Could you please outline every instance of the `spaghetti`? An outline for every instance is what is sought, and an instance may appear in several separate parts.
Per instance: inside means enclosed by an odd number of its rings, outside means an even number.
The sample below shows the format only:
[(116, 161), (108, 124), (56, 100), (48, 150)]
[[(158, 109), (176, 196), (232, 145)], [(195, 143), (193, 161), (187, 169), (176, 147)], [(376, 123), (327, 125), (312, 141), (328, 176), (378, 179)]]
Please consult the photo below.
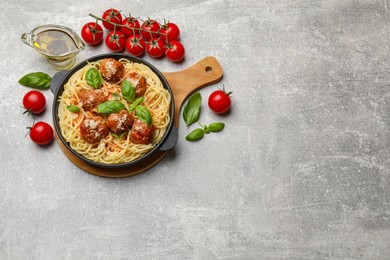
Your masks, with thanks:
[[(112, 83), (103, 80), (103, 83), (99, 90), (103, 92), (107, 100), (118, 100), (123, 103), (127, 110), (132, 104), (124, 99), (121, 90), (121, 84), (132, 74), (137, 73), (146, 79), (146, 89), (142, 106), (146, 107), (151, 113), (154, 131), (151, 143), (145, 144), (138, 144), (131, 142), (130, 133), (125, 133), (124, 136), (118, 136), (111, 132), (98, 142), (90, 143), (83, 139), (80, 133), (80, 126), (84, 119), (92, 118), (97, 115), (96, 108), (87, 111), (83, 109), (79, 95), (81, 91), (91, 89), (86, 80), (86, 73), (90, 68), (95, 67), (99, 69), (100, 64), (103, 60), (89, 63), (72, 75), (64, 86), (64, 90), (59, 99), (59, 105), (58, 112), (61, 134), (75, 152), (95, 162), (106, 164), (119, 164), (133, 161), (141, 157), (153, 149), (162, 139), (168, 127), (170, 121), (170, 117), (169, 113), (170, 109), (171, 97), (168, 91), (164, 88), (160, 79), (148, 66), (122, 58), (118, 60), (124, 65), (124, 73), (122, 78), (118, 82)], [(72, 112), (67, 108), (72, 105), (78, 107), (80, 112)], [(109, 115), (100, 115), (105, 121)]]

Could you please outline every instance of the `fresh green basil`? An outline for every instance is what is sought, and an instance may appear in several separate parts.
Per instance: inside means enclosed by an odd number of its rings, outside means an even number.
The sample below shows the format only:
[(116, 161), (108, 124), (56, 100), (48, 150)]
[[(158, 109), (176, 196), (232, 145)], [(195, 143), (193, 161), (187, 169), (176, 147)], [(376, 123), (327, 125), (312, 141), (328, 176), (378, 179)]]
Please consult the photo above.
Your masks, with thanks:
[(115, 97), (115, 99), (119, 101), (121, 98), (120, 94), (114, 92), (114, 93), (111, 94)]
[(78, 107), (74, 105), (69, 105), (68, 107), (67, 105), (67, 109), (72, 112), (80, 112), (80, 111), (79, 107)]
[(186, 140), (189, 141), (194, 142), (192, 141), (197, 141), (203, 138), (204, 136), (204, 129), (200, 128), (198, 128), (196, 129), (191, 132), (186, 136)]
[(150, 111), (149, 111), (146, 107), (139, 105), (135, 108), (136, 112), (136, 115), (138, 118), (146, 123), (150, 126), (152, 125), (152, 119)]
[(200, 93), (198, 92), (190, 96), (187, 103), (184, 108), (183, 113), (183, 117), (187, 127), (196, 122), (200, 119), (199, 118), (201, 110), (202, 97)]
[(219, 132), (223, 130), (225, 126), (225, 124), (221, 122), (214, 122), (216, 123), (212, 123), (208, 126), (207, 130), (211, 131), (212, 132)]
[(27, 74), (20, 79), (19, 79), (18, 83), (24, 86), (39, 89), (48, 89), (50, 86), (51, 81), (51, 77), (47, 74), (42, 72), (35, 72)]
[(116, 139), (120, 139), (128, 133), (126, 132), (121, 133), (120, 135), (114, 134), (116, 133), (111, 133), (112, 136)]
[(97, 68), (93, 67), (89, 69), (88, 70), (86, 73), (86, 79), (88, 84), (92, 87), (96, 89), (100, 87), (103, 81), (102, 76), (100, 72)]
[(120, 111), (125, 108), (124, 104), (122, 102), (115, 100), (110, 100), (103, 103), (99, 104), (97, 108), (97, 112), (100, 114), (107, 114), (116, 113)]
[(125, 80), (122, 85), (122, 94), (124, 99), (129, 102), (133, 102), (135, 98), (136, 94), (135, 91), (135, 87), (127, 80)]
[(138, 98), (130, 105), (129, 110), (129, 111), (133, 111), (136, 107), (144, 101), (144, 97), (140, 97)]

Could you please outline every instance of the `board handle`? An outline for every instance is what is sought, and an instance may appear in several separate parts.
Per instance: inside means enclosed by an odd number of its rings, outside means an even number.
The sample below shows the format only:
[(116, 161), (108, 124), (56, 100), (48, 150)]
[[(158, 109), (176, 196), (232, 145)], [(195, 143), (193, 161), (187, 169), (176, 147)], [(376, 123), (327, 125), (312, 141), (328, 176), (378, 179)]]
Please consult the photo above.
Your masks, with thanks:
[(187, 98), (194, 92), (201, 88), (218, 82), (222, 79), (223, 75), (223, 71), (220, 65), (216, 59), (212, 56), (208, 56), (199, 61), (190, 67), (181, 71), (173, 72), (164, 72), (162, 73), (167, 80), (172, 90), (173, 94), (175, 98), (175, 115), (174, 122), (176, 127), (178, 127), (180, 110), (182, 105)]

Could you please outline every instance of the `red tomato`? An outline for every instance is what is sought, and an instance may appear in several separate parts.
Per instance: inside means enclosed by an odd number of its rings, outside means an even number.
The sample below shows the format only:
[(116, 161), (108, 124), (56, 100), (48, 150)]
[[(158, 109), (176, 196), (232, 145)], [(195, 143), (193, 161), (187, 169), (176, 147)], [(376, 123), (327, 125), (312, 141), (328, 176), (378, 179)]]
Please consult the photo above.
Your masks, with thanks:
[(145, 52), (145, 42), (144, 38), (140, 35), (132, 35), (134, 36), (130, 36), (126, 41), (126, 51), (135, 56), (142, 56)]
[(23, 98), (22, 102), (24, 107), (27, 111), (28, 112), (35, 114), (40, 114), (44, 111), (46, 103), (46, 100), (44, 95), (39, 91), (35, 90), (30, 90), (32, 91), (27, 92)]
[[(179, 39), (180, 35), (180, 30), (176, 24), (169, 22), (162, 26), (160, 31), (162, 39), (166, 41), (176, 41)], [(167, 35), (164, 35), (165, 34)]]
[(164, 41), (160, 38), (153, 38), (146, 42), (146, 50), (150, 57), (151, 56), (153, 58), (158, 58), (163, 56), (164, 54)]
[[(160, 24), (156, 21), (149, 18), (148, 20), (144, 21), (141, 27), (144, 31), (141, 31), (141, 35), (147, 40), (151, 39), (152, 38), (157, 37), (160, 35), (156, 32), (158, 32), (160, 28)], [(151, 32), (155, 32), (155, 33), (151, 33)]]
[(165, 54), (166, 56), (170, 61), (177, 62), (181, 61), (184, 58), (185, 54), (185, 49), (181, 42), (177, 41), (170, 41), (165, 47)]
[(122, 22), (122, 17), (119, 11), (115, 9), (111, 8), (112, 9), (108, 9), (103, 13), (102, 17), (103, 21), (103, 25), (106, 29), (111, 30), (113, 30), (115, 26), (113, 24), (106, 22), (108, 21), (117, 24), (121, 24)]
[(111, 31), (106, 35), (105, 42), (106, 46), (112, 51), (115, 52), (119, 52), (123, 50), (125, 46), (126, 38), (124, 34), (120, 31), (115, 31), (117, 32)]
[(33, 142), (39, 145), (45, 145), (51, 142), (53, 138), (53, 131), (52, 127), (48, 124), (44, 122), (38, 122), (34, 124), (30, 130), (30, 137)]
[[(134, 28), (140, 28), (140, 24), (138, 20), (136, 18), (132, 17), (128, 17), (122, 21), (122, 25)], [(121, 27), (120, 29), (126, 36), (130, 36), (134, 34), (134, 31), (137, 35), (137, 30), (129, 29), (131, 28)]]
[(208, 101), (208, 105), (210, 108), (212, 110), (218, 114), (221, 114), (226, 112), (230, 109), (231, 105), (231, 101), (230, 94), (233, 92), (226, 93), (225, 90), (217, 90), (210, 94)]
[(81, 35), (83, 39), (86, 43), (90, 45), (94, 45), (100, 43), (102, 40), (103, 36), (103, 32), (102, 27), (98, 24), (94, 22), (89, 22), (82, 27), (81, 31)]

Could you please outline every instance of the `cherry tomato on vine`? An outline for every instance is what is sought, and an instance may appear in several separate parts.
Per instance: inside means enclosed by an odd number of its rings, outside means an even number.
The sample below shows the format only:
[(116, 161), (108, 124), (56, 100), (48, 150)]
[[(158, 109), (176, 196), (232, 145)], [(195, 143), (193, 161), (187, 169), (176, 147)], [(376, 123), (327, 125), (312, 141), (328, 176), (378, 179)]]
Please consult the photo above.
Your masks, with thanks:
[(160, 28), (160, 24), (156, 21), (149, 18), (148, 20), (144, 21), (141, 27), (144, 31), (141, 31), (141, 35), (147, 40), (151, 39), (152, 38), (160, 36), (157, 34), (159, 33), (149, 33), (152, 32), (158, 32)]
[(181, 42), (177, 41), (170, 41), (165, 47), (165, 54), (168, 59), (173, 62), (178, 62), (182, 60), (184, 58), (185, 54), (185, 49)]
[(122, 51), (125, 47), (126, 39), (125, 35), (120, 31), (110, 31), (107, 35), (105, 39), (105, 43), (107, 47), (108, 48), (112, 51), (114, 52), (118, 52)]
[(133, 35), (129, 37), (128, 37), (126, 41), (126, 48), (127, 52), (135, 56), (141, 56), (145, 53), (145, 49), (146, 45), (144, 38), (140, 35)]
[(51, 126), (45, 122), (37, 122), (31, 127), (29, 135), (30, 135), (31, 140), (35, 143), (39, 145), (45, 145), (51, 142), (53, 138), (53, 130)]
[(32, 91), (27, 92), (23, 98), (23, 102), (22, 100), (23, 106), (27, 112), (35, 114), (40, 114), (45, 110), (46, 100), (44, 95), (39, 91), (35, 90), (30, 90)]
[(227, 112), (230, 108), (231, 106), (231, 100), (230, 96), (231, 92), (226, 93), (224, 89), (222, 90), (217, 90), (211, 93), (208, 100), (208, 105), (215, 113), (220, 114)]
[(176, 41), (179, 39), (180, 35), (180, 31), (179, 27), (175, 24), (171, 22), (168, 22), (161, 26), (161, 30), (160, 31), (162, 39), (166, 41)]
[(81, 32), (82, 40), (83, 38), (84, 42), (90, 45), (95, 45), (101, 42), (103, 38), (103, 31), (102, 27), (98, 24), (94, 22), (89, 22), (82, 27)]
[(164, 54), (164, 41), (160, 38), (152, 38), (146, 42), (146, 50), (150, 57), (154, 58), (158, 58), (163, 56)]
[[(140, 28), (140, 24), (138, 20), (135, 18), (130, 16), (130, 17), (125, 18), (122, 22), (122, 25), (134, 28)], [(122, 27), (119, 29), (127, 36), (132, 36), (134, 33), (134, 31), (137, 35), (137, 30), (134, 30), (130, 28)]]
[(109, 21), (116, 24), (121, 24), (122, 22), (122, 18), (121, 14), (118, 10), (111, 8), (112, 9), (108, 9), (103, 13), (102, 18), (104, 21), (103, 20), (103, 25), (105, 28), (109, 30), (113, 30), (114, 29), (114, 25), (107, 22), (108, 21)]

